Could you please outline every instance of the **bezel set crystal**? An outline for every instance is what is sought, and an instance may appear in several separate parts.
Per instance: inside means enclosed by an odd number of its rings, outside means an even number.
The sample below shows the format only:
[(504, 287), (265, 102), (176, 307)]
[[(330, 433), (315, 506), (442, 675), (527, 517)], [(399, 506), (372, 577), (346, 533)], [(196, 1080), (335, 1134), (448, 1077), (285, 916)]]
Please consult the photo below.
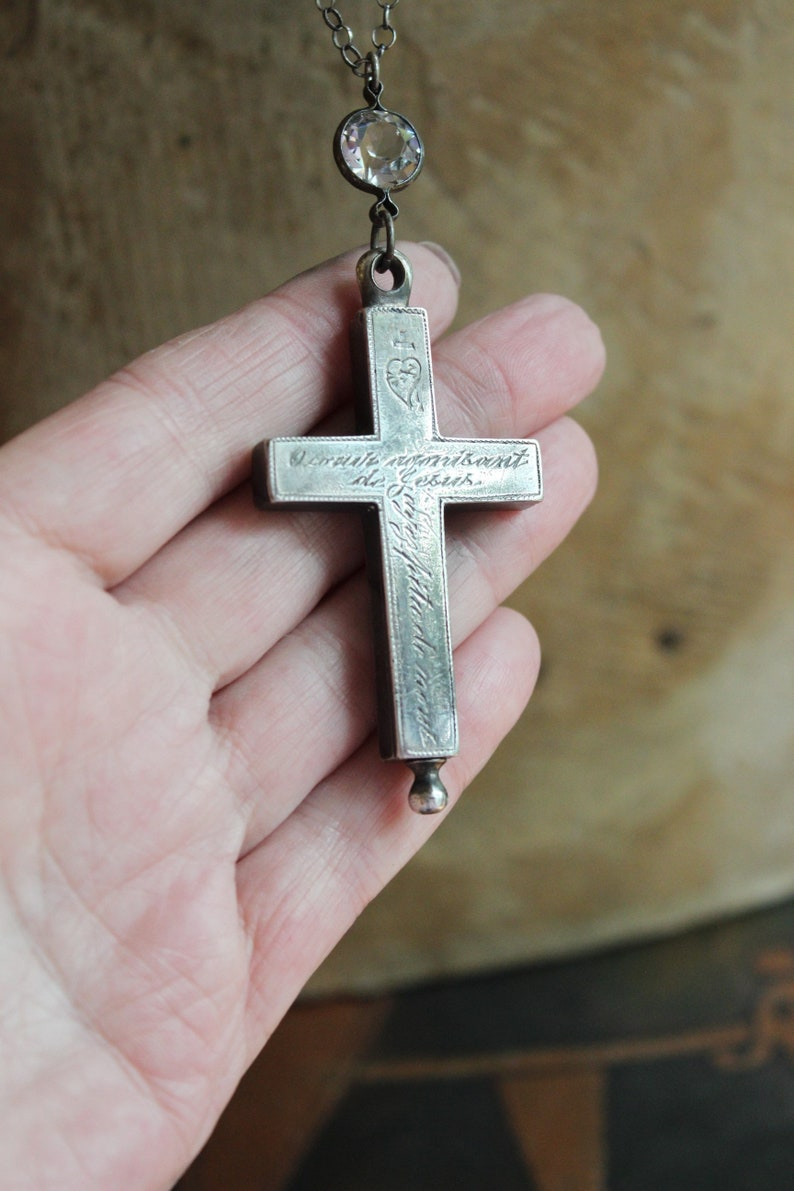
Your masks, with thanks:
[[(334, 157), (342, 175), (357, 188), (375, 195), (386, 196), (391, 192), (402, 190), (415, 180), (421, 171), (424, 161), (424, 148), (421, 138), (412, 123), (399, 113), (386, 109), (378, 104), (351, 112), (341, 121), (334, 136)], [(357, 169), (354, 163), (356, 154), (355, 135), (360, 128), (370, 128), (379, 123), (389, 126), (404, 138), (405, 154), (405, 164), (399, 167), (400, 156), (390, 159), (384, 158), (380, 180), (376, 181), (377, 173), (375, 169), (367, 170), (364, 163)], [(407, 171), (406, 177), (399, 176)]]

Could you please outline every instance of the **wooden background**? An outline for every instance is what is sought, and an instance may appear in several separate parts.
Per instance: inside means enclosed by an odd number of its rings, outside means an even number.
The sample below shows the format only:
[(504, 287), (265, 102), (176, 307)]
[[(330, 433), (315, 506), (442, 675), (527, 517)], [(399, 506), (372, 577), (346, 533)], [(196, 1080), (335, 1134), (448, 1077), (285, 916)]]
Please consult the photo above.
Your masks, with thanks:
[[(542, 633), (546, 664), (536, 697), (516, 732), (428, 848), (370, 909), (317, 976), (314, 990), (382, 988), (418, 977), (518, 961), (671, 928), (794, 891), (794, 573), (792, 484), (794, 445), (794, 13), (786, 0), (432, 0), (406, 0), (395, 13), (401, 43), (384, 65), (389, 101), (416, 121), (429, 145), (429, 163), (401, 218), (402, 235), (444, 241), (464, 269), (461, 323), (533, 289), (562, 291), (580, 301), (602, 325), (611, 358), (607, 378), (581, 415), (600, 448), (600, 497), (572, 539), (515, 599)], [(339, 117), (359, 103), (359, 90), (336, 57), (312, 0), (5, 0), (0, 7), (0, 231), (0, 367), (3, 433), (9, 435), (73, 397), (140, 351), (263, 293), (289, 275), (364, 238), (367, 201), (340, 182), (326, 147)], [(371, 0), (344, 0), (342, 11), (363, 37), (373, 22)]]

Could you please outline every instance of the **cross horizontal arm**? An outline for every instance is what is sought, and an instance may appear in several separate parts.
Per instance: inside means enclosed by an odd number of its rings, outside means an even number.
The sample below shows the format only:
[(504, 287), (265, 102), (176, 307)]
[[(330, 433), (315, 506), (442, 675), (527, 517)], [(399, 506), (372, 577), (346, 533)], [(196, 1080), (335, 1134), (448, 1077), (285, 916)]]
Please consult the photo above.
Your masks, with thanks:
[(445, 439), (439, 437), (427, 444), (422, 456), (407, 459), (401, 470), (418, 489), (429, 487), (444, 504), (488, 505), (493, 503), (516, 506), (542, 500), (542, 479), (539, 446), (534, 440), (477, 440)]
[(381, 479), (377, 440), (366, 436), (326, 438), (281, 438), (260, 444), (255, 453), (253, 483), (260, 504), (266, 505), (316, 503), (346, 504), (377, 503)]

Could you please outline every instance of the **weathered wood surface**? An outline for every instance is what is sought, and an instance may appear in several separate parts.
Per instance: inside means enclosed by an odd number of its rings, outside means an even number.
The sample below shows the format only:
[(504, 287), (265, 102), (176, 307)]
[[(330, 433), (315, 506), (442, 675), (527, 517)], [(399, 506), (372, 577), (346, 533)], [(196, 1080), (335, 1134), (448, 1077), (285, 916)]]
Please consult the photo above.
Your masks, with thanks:
[[(671, 928), (794, 890), (794, 333), (794, 154), (794, 22), (787, 0), (634, 0), (620, 5), (494, 0), (476, 6), (439, 0), (400, 6), (401, 50), (388, 98), (417, 121), (431, 149), (423, 180), (404, 204), (401, 233), (444, 241), (462, 264), (464, 320), (532, 289), (560, 290), (582, 302), (602, 325), (611, 355), (608, 377), (582, 416), (598, 443), (603, 477), (599, 499), (571, 541), (515, 599), (540, 628), (546, 658), (542, 682), (523, 723), (433, 842), (366, 914), (315, 980), (314, 989), (382, 987), (416, 977), (526, 959)], [(324, 149), (336, 120), (359, 100), (310, 1), (142, 0), (7, 0), (0, 12), (0, 155), (2, 432), (9, 434), (80, 392), (111, 369), (168, 336), (219, 315), (363, 236), (366, 201), (341, 183)], [(373, 5), (345, 0), (353, 24), (363, 33)]]

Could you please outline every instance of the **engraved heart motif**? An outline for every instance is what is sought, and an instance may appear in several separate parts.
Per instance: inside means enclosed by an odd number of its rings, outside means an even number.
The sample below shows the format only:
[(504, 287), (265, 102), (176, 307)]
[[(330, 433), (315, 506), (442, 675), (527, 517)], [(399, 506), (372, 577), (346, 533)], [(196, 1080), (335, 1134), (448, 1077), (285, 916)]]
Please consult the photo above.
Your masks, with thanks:
[(422, 373), (422, 367), (419, 360), (413, 357), (404, 359), (394, 358), (387, 363), (386, 376), (387, 383), (392, 392), (409, 408), (415, 408), (417, 401), (417, 392)]

